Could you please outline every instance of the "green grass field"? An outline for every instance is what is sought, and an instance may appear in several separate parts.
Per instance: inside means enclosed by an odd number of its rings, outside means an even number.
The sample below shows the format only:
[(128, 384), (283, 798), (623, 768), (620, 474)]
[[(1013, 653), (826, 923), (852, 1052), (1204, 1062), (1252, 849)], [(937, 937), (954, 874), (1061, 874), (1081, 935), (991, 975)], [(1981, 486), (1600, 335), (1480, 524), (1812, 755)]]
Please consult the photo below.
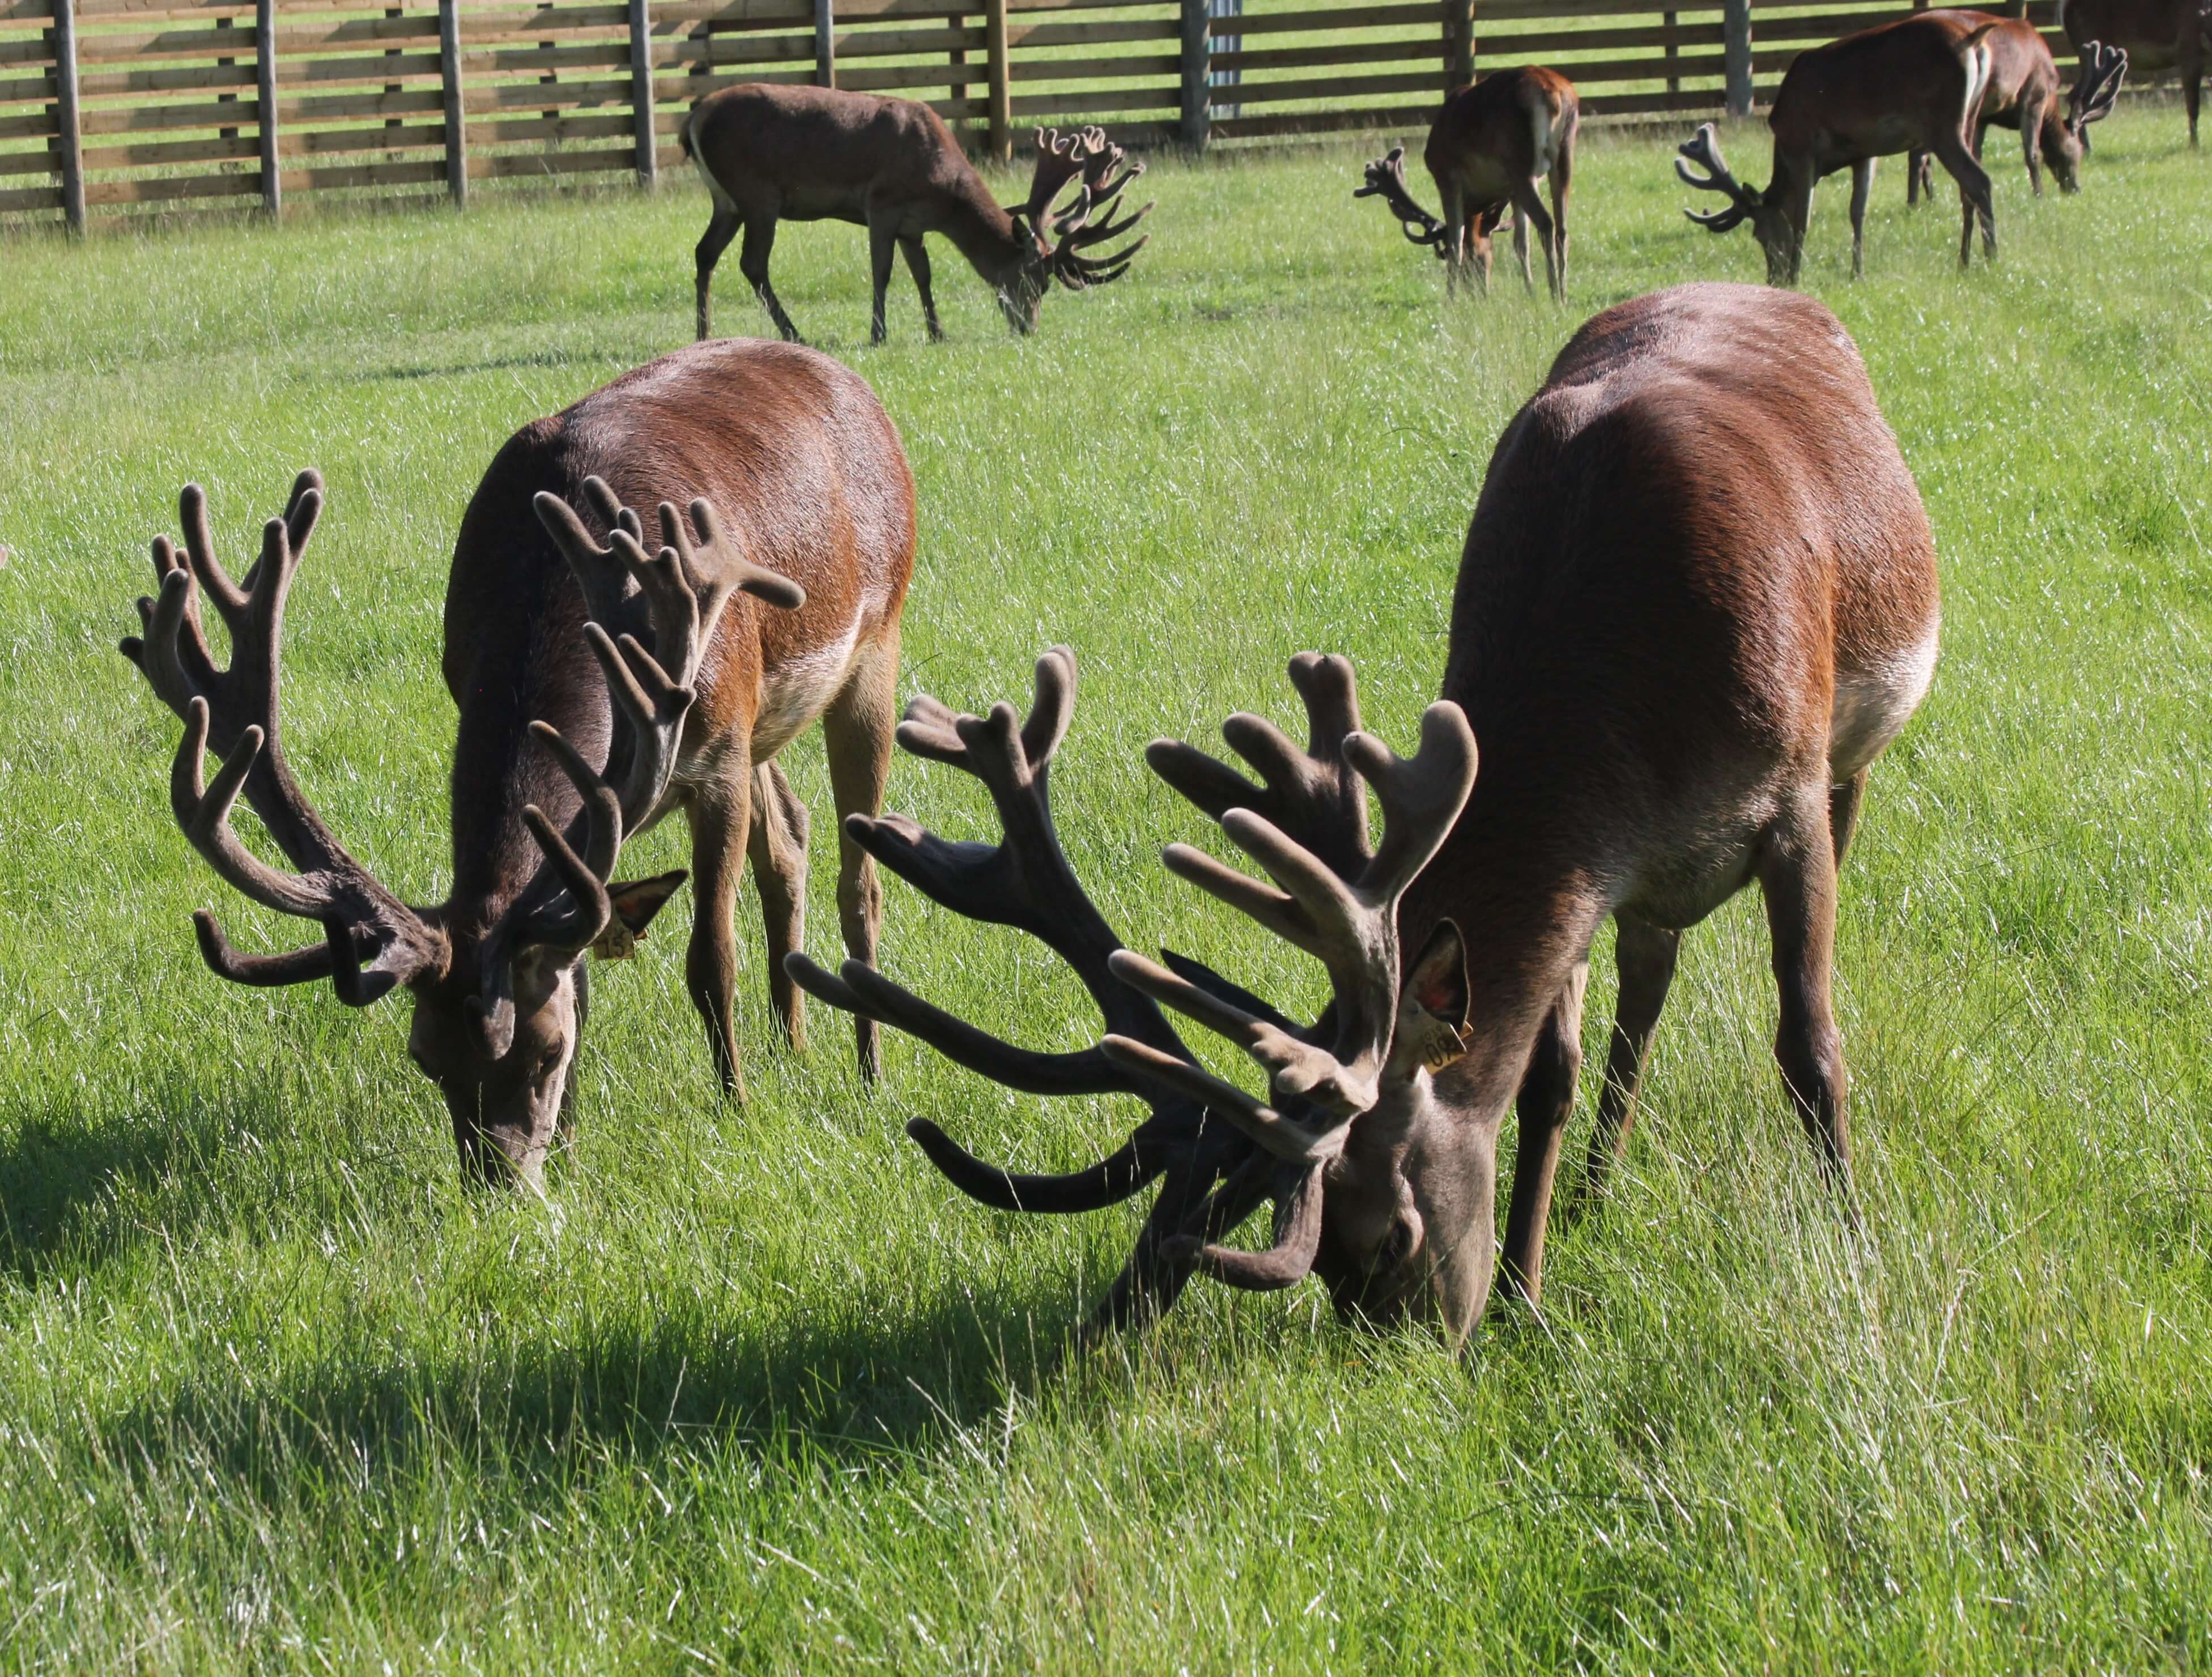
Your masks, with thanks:
[[(1101, 1151), (1130, 1114), (1011, 1097), (893, 1037), (883, 1086), (859, 1085), (842, 1022), (817, 1008), (810, 1057), (775, 1052), (755, 934), (743, 996), (752, 1105), (723, 1106), (682, 982), (682, 902), (633, 964), (605, 970), (580, 1070), (580, 1133), (540, 1204), (462, 1191), (443, 1109), (403, 1055), (407, 1007), (226, 987), (199, 965), (186, 916), (215, 904), (241, 945), (297, 940), (212, 878), (167, 811), (175, 726), (115, 651), (183, 481), (209, 485), (222, 543), (240, 558), (301, 465), (327, 473), (331, 504), (292, 604), (286, 710), (294, 765), (331, 824), (395, 887), (434, 901), (447, 875), (439, 616), (453, 532), (478, 473), (511, 429), (687, 338), (700, 192), (489, 204), (479, 210), (0, 246), (0, 1664), (16, 1670), (1399, 1670), (2185, 1671), (2212, 1665), (2212, 169), (2161, 107), (2100, 127), (2082, 197), (2036, 200), (1997, 134), (2001, 265), (1957, 273), (1955, 197), (1910, 216), (1888, 173), (1855, 285), (1839, 187), (1818, 201), (1806, 278), (1856, 333), (1934, 520), (1948, 600), (1942, 663), (1923, 714), (1880, 767), (1844, 891), (1839, 968), (1866, 1226), (1850, 1235), (1821, 1188), (1768, 1056), (1774, 1001), (1758, 902), (1740, 898), (1689, 940), (1617, 1204), (1553, 1241), (1545, 1312), (1494, 1319), (1462, 1363), (1428, 1335), (1348, 1333), (1311, 1286), (1264, 1298), (1198, 1285), (1160, 1332), (1082, 1359), (1065, 1333), (1121, 1262), (1137, 1212), (1023, 1220), (961, 1200), (900, 1133), (916, 1114), (1019, 1168), (1063, 1168)], [(980, 282), (939, 256), (950, 343), (930, 348), (902, 274), (889, 349), (869, 351), (862, 235), (787, 227), (775, 276), (799, 325), (875, 383), (911, 451), (923, 518), (903, 685), (970, 708), (1024, 696), (1036, 652), (1073, 643), (1085, 684), (1056, 791), (1068, 852), (1125, 939), (1184, 947), (1305, 1008), (1320, 972), (1162, 872), (1158, 846), (1204, 835), (1139, 757), (1154, 734), (1205, 738), (1236, 708), (1292, 714), (1283, 662), (1309, 646), (1355, 657), (1370, 726), (1403, 746), (1440, 677), (1458, 548), (1493, 440), (1576, 324), (1601, 306), (1674, 281), (1762, 273), (1753, 241), (1690, 228), (1661, 139), (1590, 131), (1576, 174), (1572, 307), (1500, 295), (1446, 307), (1438, 270), (1351, 192), (1366, 145), (1154, 166), (1156, 240), (1124, 283), (1048, 305), (1035, 340), (1011, 342)], [(1039, 950), (953, 920), (890, 881), (884, 965), (918, 990), (1036, 1046), (1078, 1046), (1097, 1029), (1074, 984)], [(902, 757), (890, 801), (955, 836), (994, 830), (963, 777)], [(811, 946), (835, 955), (830, 846), (818, 844)], [(792, 766), (826, 834), (827, 781), (811, 736)], [(719, 324), (762, 328), (730, 260)], [(1588, 1031), (1601, 1060), (1613, 987), (1601, 948)], [(641, 842), (640, 868), (684, 860), (668, 829)], [(1749, 128), (1728, 139), (1741, 173), (1765, 175)]]

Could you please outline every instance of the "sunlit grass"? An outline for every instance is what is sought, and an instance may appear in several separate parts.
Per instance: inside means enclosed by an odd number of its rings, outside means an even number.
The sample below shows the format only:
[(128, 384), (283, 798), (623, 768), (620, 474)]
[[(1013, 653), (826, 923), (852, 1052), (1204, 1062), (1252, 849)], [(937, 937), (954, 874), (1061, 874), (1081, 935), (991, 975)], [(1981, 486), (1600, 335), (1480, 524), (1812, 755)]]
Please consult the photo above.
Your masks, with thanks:
[[(1771, 1066), (1773, 996), (1756, 902), (1736, 902), (1690, 939), (1617, 1209), (1554, 1239), (1545, 1319), (1498, 1322), (1462, 1366), (1421, 1334), (1373, 1340), (1337, 1328), (1310, 1287), (1269, 1299), (1194, 1290), (1160, 1334), (1081, 1362), (1062, 1334), (1121, 1261), (1133, 1217), (1018, 1220), (958, 1200), (899, 1133), (914, 1115), (1028, 1169), (1070, 1165), (1110, 1144), (1127, 1111), (1010, 1097), (895, 1039), (885, 1085), (862, 1091), (841, 1023), (817, 1012), (809, 1059), (775, 1054), (756, 948), (741, 995), (753, 1104), (720, 1105), (670, 930), (603, 977), (581, 1068), (580, 1134), (542, 1206), (465, 1196), (436, 1097), (404, 1062), (405, 1007), (224, 987), (198, 965), (186, 915), (216, 903), (240, 941), (272, 948), (293, 931), (224, 896), (167, 813), (174, 725), (114, 650), (184, 480), (208, 484), (222, 542), (240, 556), (301, 465), (325, 471), (331, 502), (289, 613), (285, 717), (295, 767), (326, 817), (396, 890), (441, 894), (451, 712), (437, 676), (441, 588), (460, 507), (505, 435), (688, 336), (696, 191), (0, 246), (0, 1658), (16, 1668), (890, 1668), (2185, 1670), (2212, 1662), (2212, 1460), (2208, 811), (2212, 170), (2159, 109), (2100, 127), (2082, 196), (2033, 201), (2008, 154), (1996, 167), (2003, 262), (1957, 273), (1955, 204), (1908, 215), (1899, 171), (1882, 179), (1856, 286), (1839, 191), (1816, 205), (1807, 278), (1856, 335), (1934, 520), (1947, 589), (1944, 657), (1923, 714), (1881, 767), (1844, 885), (1839, 965), (1866, 1219), (1854, 1237), (1824, 1197)], [(1084, 685), (1056, 794), (1069, 854), (1127, 940), (1184, 946), (1303, 1007), (1319, 974), (1161, 872), (1158, 846), (1200, 835), (1138, 755), (1157, 733), (1204, 738), (1234, 708), (1291, 712), (1282, 663), (1306, 646), (1354, 656), (1370, 726), (1402, 744), (1440, 677), (1457, 549), (1496, 435), (1588, 312), (1665, 283), (1764, 271), (1753, 242), (1690, 228), (1662, 140), (1590, 131), (1573, 195), (1573, 307), (1498, 295), (1447, 309), (1437, 269), (1351, 191), (1369, 145), (1153, 167), (1155, 240), (1121, 285), (1048, 302), (1038, 337), (1011, 342), (982, 284), (939, 253), (948, 343), (930, 348), (902, 273), (886, 349), (866, 349), (866, 240), (851, 228), (785, 228), (776, 283), (801, 327), (872, 380), (907, 440), (922, 505), (903, 685), (969, 707), (1024, 694), (1038, 650), (1074, 645)], [(1097, 1024), (1048, 957), (940, 914), (891, 884), (884, 963), (921, 992), (1040, 1047), (1087, 1042)], [(988, 833), (986, 805), (960, 778), (902, 758), (891, 801), (957, 836)], [(816, 854), (812, 949), (834, 954), (829, 849)], [(763, 325), (731, 261), (717, 300), (725, 331)], [(811, 738), (792, 765), (826, 835), (827, 783)], [(1727, 137), (1740, 173), (1765, 173), (1749, 129)], [(640, 865), (682, 860), (665, 829)]]

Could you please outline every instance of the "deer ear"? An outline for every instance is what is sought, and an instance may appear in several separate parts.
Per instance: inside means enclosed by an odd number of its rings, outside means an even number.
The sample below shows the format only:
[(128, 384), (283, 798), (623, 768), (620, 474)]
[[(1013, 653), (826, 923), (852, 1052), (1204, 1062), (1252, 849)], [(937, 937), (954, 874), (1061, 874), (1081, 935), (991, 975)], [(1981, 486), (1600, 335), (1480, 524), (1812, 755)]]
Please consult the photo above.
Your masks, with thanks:
[(1470, 1001), (1463, 941), (1455, 923), (1448, 918), (1438, 922), (1401, 985), (1397, 1042), (1391, 1054), (1410, 1074), (1414, 1060), (1433, 1072), (1462, 1057), (1467, 1051), (1465, 1035)]
[(621, 959), (630, 956), (654, 916), (687, 878), (688, 871), (680, 869), (644, 880), (616, 884), (608, 888), (613, 914), (605, 931), (592, 946), (592, 953), (602, 959)]

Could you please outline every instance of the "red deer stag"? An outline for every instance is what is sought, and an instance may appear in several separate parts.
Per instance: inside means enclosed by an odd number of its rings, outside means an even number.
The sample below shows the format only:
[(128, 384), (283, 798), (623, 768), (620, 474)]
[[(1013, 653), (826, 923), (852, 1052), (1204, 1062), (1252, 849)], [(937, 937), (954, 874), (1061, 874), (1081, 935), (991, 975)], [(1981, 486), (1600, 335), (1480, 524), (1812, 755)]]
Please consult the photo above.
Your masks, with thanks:
[[(1971, 118), (1970, 150), (1979, 161), (1987, 130), (1994, 125), (2019, 131), (2033, 193), (2042, 194), (2041, 164), (2046, 161), (2063, 192), (2078, 191), (2080, 161), (2088, 149), (2087, 126), (2110, 113), (2129, 64), (2125, 52), (2090, 41), (2081, 50), (2079, 73), (2061, 115), (2058, 68), (2041, 33), (2027, 21), (1963, 10), (1929, 12), (1960, 38), (1990, 22), (1991, 71), (1978, 113)], [(1907, 203), (1914, 205), (1923, 191), (1932, 196), (1932, 160), (1927, 151), (1913, 150), (1907, 160)]]
[(2180, 76), (2191, 146), (2197, 146), (2203, 81), (2209, 57), (2212, 58), (2212, 15), (2202, 0), (2059, 0), (2057, 21), (2085, 65), (2092, 46), (2100, 42), (2123, 49), (2140, 85), (2149, 76), (2176, 70)]
[[(1133, 1255), (1091, 1322), (1096, 1330), (1166, 1309), (1195, 1272), (1245, 1288), (1279, 1288), (1317, 1273), (1346, 1316), (1431, 1315), (1456, 1340), (1478, 1320), (1492, 1289), (1496, 1142), (1509, 1108), (1518, 1107), (1517, 1170), (1503, 1249), (1508, 1287), (1536, 1299), (1558, 1151), (1577, 1089), (1589, 951), (1603, 921), (1615, 921), (1622, 990), (1589, 1165), (1595, 1188), (1620, 1151), (1682, 933), (1754, 879), (1765, 894), (1781, 1006), (1776, 1050), (1786, 1089), (1829, 1174), (1850, 1193), (1844, 1068), (1830, 996), (1837, 880), (1873, 762), (1913, 714), (1932, 677), (1940, 617), (1934, 555), (1922, 503), (1848, 335), (1820, 303), (1761, 288), (1705, 284), (1657, 293), (1606, 311), (1579, 331), (1497, 447), (1462, 556), (1443, 689), (1408, 760), (1361, 732), (1350, 664), (1303, 653), (1289, 671), (1310, 718), (1304, 750), (1256, 715), (1231, 716), (1223, 733), (1259, 784), (1186, 744), (1155, 742), (1147, 761), (1267, 872), (1270, 885), (1176, 844), (1165, 866), (1322, 962), (1334, 1000), (1310, 1026), (1183, 956), (1158, 965), (1123, 948), (1075, 879), (1054, 837), (1048, 778), (1073, 708), (1074, 661), (1060, 648), (1042, 659), (1027, 722), (1002, 703), (980, 719), (918, 699), (897, 734), (907, 750), (965, 769), (988, 787), (1005, 833), (998, 847), (948, 842), (898, 817), (847, 823), (884, 866), (955, 912), (1031, 932), (1076, 969), (1111, 1033), (1084, 1052), (1042, 1054), (1001, 1042), (854, 962), (834, 975), (793, 956), (793, 975), (824, 1000), (911, 1031), (968, 1069), (1035, 1094), (1133, 1094), (1152, 1109), (1120, 1149), (1085, 1171), (1014, 1176), (977, 1160), (927, 1121), (908, 1131), (953, 1184), (989, 1206), (1032, 1212), (1086, 1211), (1161, 1184)], [(1167, 1024), (1163, 1005), (1243, 1046), (1269, 1075), (1264, 1097), (1204, 1071)], [(1265, 1253), (1224, 1247), (1225, 1234), (1272, 1200), (1274, 1243)], [(1384, 816), (1379, 846), (1365, 834), (1369, 788)]]
[[(534, 1186), (562, 1119), (587, 998), (584, 953), (623, 954), (686, 876), (615, 881), (623, 842), (675, 807), (688, 816), (698, 878), (688, 978), (726, 1089), (742, 1093), (732, 1019), (735, 890), (748, 848), (764, 910), (775, 999), (792, 1041), (803, 1042), (801, 1011), (781, 963), (802, 940), (807, 817), (773, 757), (818, 716), (840, 812), (866, 816), (879, 809), (890, 746), (900, 616), (915, 544), (911, 482), (896, 432), (864, 381), (805, 349), (731, 340), (664, 356), (514, 435), (484, 475), (462, 520), (446, 599), (443, 674), (459, 714), (452, 778), (453, 884), (443, 904), (409, 907), (350, 855), (310, 806), (288, 767), (279, 729), (280, 649), (285, 598), (324, 501), (319, 477), (301, 473), (284, 516), (266, 524), (259, 562), (236, 584), (217, 560), (202, 490), (182, 492), (183, 554), (165, 537), (153, 543), (159, 598), (138, 602), (146, 632), (122, 647), (186, 726), (171, 781), (176, 818), (218, 874), (256, 903), (321, 923), (323, 941), (286, 956), (240, 955), (204, 911), (196, 917), (202, 957), (219, 976), (256, 986), (332, 979), (341, 1000), (362, 1006), (402, 986), (415, 997), (410, 1054), (445, 1097), (465, 1174), (511, 1174)], [(881, 907), (872, 862), (846, 841), (837, 891), (846, 946), (858, 962), (872, 960)], [(228, 823), (241, 792), (296, 873), (282, 872), (246, 850)], [(216, 669), (200, 623), (201, 596), (213, 602), (231, 638), (230, 667)], [(659, 505), (657, 554), (630, 507)], [(874, 1025), (860, 1022), (862, 1067), (879, 1063)], [(208, 746), (225, 760), (211, 785), (202, 784)]]
[[(1675, 168), (1685, 183), (1729, 197), (1731, 207), (1711, 214), (1684, 213), (1716, 234), (1749, 222), (1765, 257), (1770, 285), (1796, 283), (1814, 185), (1822, 177), (1848, 167), (1852, 173), (1853, 276), (1862, 276), (1863, 220), (1877, 157), (1918, 149), (1931, 152), (1959, 183), (1965, 209), (1960, 263), (1969, 263), (1975, 222), (1979, 220), (1985, 257), (1994, 259), (1997, 245), (1990, 178), (1970, 149), (1966, 133), (1991, 76), (1994, 48), (1989, 38), (2002, 20), (1991, 18), (1960, 35), (1939, 14), (1923, 13), (1863, 31), (1800, 54), (1789, 68), (1766, 119), (1774, 136), (1772, 177), (1763, 192), (1737, 184), (1723, 161), (1712, 125), (1705, 123), (1682, 147)], [(1702, 177), (1690, 171), (1691, 161), (1707, 171)]]
[[(1369, 166), (1355, 197), (1380, 196), (1410, 242), (1428, 247), (1446, 262), (1448, 292), (1469, 276), (1486, 295), (1492, 264), (1492, 234), (1510, 209), (1516, 211), (1513, 240), (1525, 283), (1534, 291), (1526, 230), (1532, 222), (1542, 244), (1552, 295), (1565, 301), (1568, 246), (1567, 207), (1578, 119), (1578, 94), (1565, 76), (1533, 65), (1501, 70), (1450, 94), (1428, 136), (1424, 160), (1440, 194), (1443, 219), (1431, 216), (1413, 199), (1405, 180), (1402, 147)], [(1538, 195), (1537, 183), (1549, 176), (1552, 205), (1548, 216)]]
[[(942, 339), (923, 236), (945, 236), (995, 291), (1008, 324), (1021, 335), (1035, 330), (1043, 297), (1054, 279), (1073, 291), (1108, 283), (1123, 275), (1150, 235), (1106, 255), (1091, 252), (1129, 231), (1153, 206), (1114, 221), (1120, 193), (1143, 171), (1095, 128), (1066, 136), (1039, 129), (1035, 173), (1028, 202), (1012, 211), (996, 204), (940, 117), (920, 102), (805, 86), (747, 84), (720, 89), (700, 100), (684, 121), (680, 143), (703, 178), (713, 200), (713, 216), (696, 248), (697, 337), (708, 337), (712, 274), (722, 252), (742, 228), (741, 270), (785, 340), (799, 335), (771, 287), (768, 270), (778, 221), (843, 220), (869, 229), (873, 288), (871, 343), (886, 340), (885, 304), (895, 248), (902, 252), (920, 295), (930, 339)], [(1052, 205), (1072, 184), (1077, 194), (1058, 212)]]

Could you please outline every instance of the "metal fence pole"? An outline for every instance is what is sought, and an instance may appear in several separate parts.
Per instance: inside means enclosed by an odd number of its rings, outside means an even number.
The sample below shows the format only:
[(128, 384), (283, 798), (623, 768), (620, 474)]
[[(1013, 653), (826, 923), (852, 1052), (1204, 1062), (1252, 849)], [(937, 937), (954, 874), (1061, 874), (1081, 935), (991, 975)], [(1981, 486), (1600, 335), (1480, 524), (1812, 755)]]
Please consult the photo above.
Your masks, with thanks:
[(814, 0), (814, 21), (817, 85), (834, 88), (836, 85), (834, 0)]
[(1727, 113), (1734, 117), (1747, 117), (1753, 112), (1752, 63), (1752, 23), (1749, 0), (1724, 0), (1723, 20), (1725, 94)]
[(650, 190), (657, 185), (657, 137), (650, 0), (629, 0), (633, 122), (635, 143), (635, 166), (640, 186)]
[(282, 217), (283, 197), (278, 150), (277, 70), (275, 36), (276, 0), (256, 0), (255, 44), (258, 111), (258, 145), (262, 194), (266, 212), (273, 218)]
[(1011, 161), (1012, 146), (1006, 0), (986, 0), (986, 43), (988, 85), (988, 149), (991, 156), (1000, 161)]
[(86, 229), (86, 200), (82, 173), (77, 56), (73, 0), (53, 0), (55, 51), (56, 131), (55, 140), (64, 210), (68, 227), (81, 235)]
[(1210, 131), (1209, 87), (1211, 74), (1211, 23), (1209, 0), (1181, 0), (1181, 138), (1192, 148), (1204, 148)]
[(466, 125), (463, 95), (463, 70), (459, 28), (459, 0), (439, 0), (441, 69), (443, 88), (446, 171), (449, 194), (457, 207), (465, 208), (468, 196)]

